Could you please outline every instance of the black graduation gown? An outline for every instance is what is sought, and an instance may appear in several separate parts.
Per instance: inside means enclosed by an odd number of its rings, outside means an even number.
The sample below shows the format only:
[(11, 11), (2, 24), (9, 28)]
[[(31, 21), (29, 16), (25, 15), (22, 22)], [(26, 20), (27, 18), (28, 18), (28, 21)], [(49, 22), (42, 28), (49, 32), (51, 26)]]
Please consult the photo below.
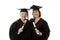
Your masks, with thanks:
[(34, 22), (34, 19), (32, 19), (31, 18), (30, 23), (32, 27), (32, 40), (47, 40), (49, 36), (50, 32), (49, 26), (48, 26), (47, 22), (43, 19), (42, 18), (34, 25), (38, 26), (36, 27), (41, 33), (42, 31), (42, 36), (36, 34), (35, 30), (33, 29), (35, 29), (32, 22)]
[(31, 34), (29, 24), (28, 19), (26, 25), (24, 27), (23, 32), (18, 35), (17, 32), (18, 34), (18, 30), (21, 26), (22, 28), (23, 22), (21, 20), (20, 18), (19, 20), (15, 21), (11, 26), (9, 32), (9, 34), (10, 40), (31, 40), (31, 37), (30, 32)]

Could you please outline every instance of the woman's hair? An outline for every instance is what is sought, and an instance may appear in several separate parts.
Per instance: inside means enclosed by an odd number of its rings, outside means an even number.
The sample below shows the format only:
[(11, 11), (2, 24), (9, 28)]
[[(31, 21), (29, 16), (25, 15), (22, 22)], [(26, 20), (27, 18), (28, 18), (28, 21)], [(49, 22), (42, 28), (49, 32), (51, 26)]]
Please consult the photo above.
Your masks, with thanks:
[(41, 17), (41, 12), (39, 10), (39, 17)]

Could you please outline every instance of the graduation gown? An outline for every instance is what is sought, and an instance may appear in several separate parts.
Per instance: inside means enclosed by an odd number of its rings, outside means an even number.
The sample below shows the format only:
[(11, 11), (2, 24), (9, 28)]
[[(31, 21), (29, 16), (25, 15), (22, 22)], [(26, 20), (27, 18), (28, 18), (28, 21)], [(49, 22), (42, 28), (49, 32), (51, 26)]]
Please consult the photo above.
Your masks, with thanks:
[(49, 36), (50, 32), (50, 30), (48, 24), (45, 20), (41, 18), (36, 24), (35, 24), (37, 29), (41, 32), (42, 32), (42, 37), (41, 35), (37, 35), (35, 31), (35, 29), (32, 22), (34, 22), (34, 19), (31, 19), (30, 21), (32, 28), (32, 40), (47, 40)]
[(24, 27), (23, 29), (23, 33), (22, 31), (18, 36), (18, 30), (21, 26), (22, 28), (23, 23), (24, 24), (21, 20), (20, 18), (19, 20), (15, 21), (11, 26), (9, 32), (9, 34), (10, 40), (31, 40), (31, 37), (30, 32), (31, 34), (29, 24), (28, 19), (27, 22)]

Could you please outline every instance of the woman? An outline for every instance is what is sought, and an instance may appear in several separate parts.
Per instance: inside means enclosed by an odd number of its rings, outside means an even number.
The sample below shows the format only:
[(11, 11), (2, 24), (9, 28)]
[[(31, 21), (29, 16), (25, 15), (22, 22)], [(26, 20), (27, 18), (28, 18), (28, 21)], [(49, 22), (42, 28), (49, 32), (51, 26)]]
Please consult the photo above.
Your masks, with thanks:
[(32, 28), (32, 33), (33, 37), (32, 35), (32, 40), (47, 40), (49, 36), (50, 30), (47, 22), (42, 18), (41, 17), (41, 11), (40, 13), (39, 8), (43, 8), (40, 6), (33, 5), (30, 9), (33, 9), (33, 14), (32, 12), (33, 17), (34, 18), (30, 20), (30, 21)]
[(30, 30), (29, 23), (28, 19), (25, 19), (28, 17), (28, 13), (27, 9), (21, 9), (20, 14), (21, 18), (16, 21), (11, 25), (9, 33), (10, 40), (31, 40), (31, 38), (30, 35), (31, 37), (30, 32), (31, 34)]

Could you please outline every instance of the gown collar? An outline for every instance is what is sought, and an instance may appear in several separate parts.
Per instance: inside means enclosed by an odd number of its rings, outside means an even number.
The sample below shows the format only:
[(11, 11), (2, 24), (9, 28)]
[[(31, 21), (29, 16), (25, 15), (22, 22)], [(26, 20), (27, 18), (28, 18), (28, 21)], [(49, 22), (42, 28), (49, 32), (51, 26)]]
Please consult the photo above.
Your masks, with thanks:
[[(36, 24), (37, 25), (42, 19), (41, 17)], [(33, 19), (33, 23), (35, 20), (36, 19)]]

